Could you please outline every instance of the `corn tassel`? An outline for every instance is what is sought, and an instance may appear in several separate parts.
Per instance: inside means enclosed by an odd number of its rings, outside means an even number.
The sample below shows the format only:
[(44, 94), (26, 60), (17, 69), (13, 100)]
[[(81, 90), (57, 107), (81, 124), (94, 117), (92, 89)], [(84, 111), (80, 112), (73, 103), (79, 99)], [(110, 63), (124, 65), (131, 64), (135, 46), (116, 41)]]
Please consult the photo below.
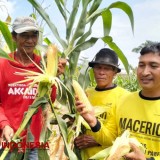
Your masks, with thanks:
[(47, 64), (46, 73), (49, 75), (51, 75), (55, 77), (57, 75), (58, 63), (58, 50), (56, 46), (57, 45), (52, 45), (54, 44), (48, 46), (48, 50), (46, 54), (47, 54)]
[(78, 97), (78, 99), (82, 102), (83, 102), (86, 107), (87, 112), (88, 111), (91, 111), (92, 109), (92, 107), (85, 93), (79, 83), (75, 80), (73, 80), (72, 83), (73, 88), (75, 93)]

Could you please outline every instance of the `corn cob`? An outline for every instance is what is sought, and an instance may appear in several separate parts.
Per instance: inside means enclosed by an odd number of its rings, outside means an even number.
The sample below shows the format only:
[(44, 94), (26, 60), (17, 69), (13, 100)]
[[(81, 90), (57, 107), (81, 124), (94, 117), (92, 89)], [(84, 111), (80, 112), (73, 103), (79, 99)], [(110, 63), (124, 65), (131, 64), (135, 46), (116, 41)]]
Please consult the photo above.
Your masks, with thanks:
[(58, 50), (56, 46), (57, 45), (52, 45), (54, 44), (48, 46), (48, 50), (46, 54), (47, 54), (47, 64), (46, 73), (55, 77), (57, 73), (58, 65)]
[(144, 147), (142, 145), (137, 139), (133, 138), (129, 138), (130, 134), (130, 133), (127, 129), (122, 135), (121, 137), (116, 138), (116, 140), (114, 142), (109, 154), (109, 158), (108, 156), (107, 160), (124, 160), (123, 156), (130, 152), (131, 149), (129, 144), (130, 142), (136, 145), (137, 146), (144, 152)]
[(87, 111), (91, 111), (92, 109), (92, 107), (84, 91), (80, 85), (76, 80), (73, 80), (72, 83), (73, 88), (75, 93), (78, 97), (79, 100), (85, 104), (86, 108)]

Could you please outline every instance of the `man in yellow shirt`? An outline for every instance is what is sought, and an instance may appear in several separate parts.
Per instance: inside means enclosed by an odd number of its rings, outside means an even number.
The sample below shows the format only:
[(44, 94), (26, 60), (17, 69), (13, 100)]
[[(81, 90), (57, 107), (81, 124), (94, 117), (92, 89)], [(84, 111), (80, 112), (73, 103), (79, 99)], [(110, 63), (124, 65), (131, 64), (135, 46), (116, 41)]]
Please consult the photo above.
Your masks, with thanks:
[(102, 123), (95, 117), (93, 112), (87, 112), (83, 109), (86, 106), (81, 102), (77, 100), (76, 105), (77, 109), (90, 126), (92, 130), (96, 134), (93, 134), (94, 138), (102, 145), (112, 145), (112, 141), (117, 137), (122, 134), (123, 131), (129, 129), (131, 133), (131, 137), (135, 137), (145, 148), (145, 153), (142, 153), (140, 149), (132, 143), (131, 146), (132, 152), (125, 155), (127, 159), (136, 160), (160, 160), (160, 43), (156, 43), (141, 49), (140, 56), (137, 71), (137, 77), (142, 90), (128, 94), (122, 97), (117, 104), (117, 105), (112, 108), (112, 114), (109, 118), (107, 124)]
[[(117, 101), (121, 96), (127, 92), (129, 92), (113, 83), (113, 80), (117, 73), (118, 73), (122, 70), (118, 67), (118, 58), (116, 53), (112, 50), (107, 48), (102, 48), (96, 55), (94, 60), (90, 62), (89, 61), (89, 66), (93, 68), (93, 71), (96, 83), (97, 84), (95, 88), (88, 88), (86, 91), (89, 100), (94, 107), (98, 106), (102, 106), (106, 108), (106, 112), (100, 115), (100, 118), (104, 125), (107, 121), (107, 119), (110, 113), (109, 114), (110, 109), (116, 105)], [(86, 129), (86, 130), (85, 134), (81, 135), (75, 139), (75, 144), (81, 151), (82, 159), (85, 160), (89, 159), (92, 156), (97, 152), (107, 147), (106, 145), (101, 145), (98, 140), (99, 139), (95, 140), (92, 135), (94, 134), (90, 129)]]

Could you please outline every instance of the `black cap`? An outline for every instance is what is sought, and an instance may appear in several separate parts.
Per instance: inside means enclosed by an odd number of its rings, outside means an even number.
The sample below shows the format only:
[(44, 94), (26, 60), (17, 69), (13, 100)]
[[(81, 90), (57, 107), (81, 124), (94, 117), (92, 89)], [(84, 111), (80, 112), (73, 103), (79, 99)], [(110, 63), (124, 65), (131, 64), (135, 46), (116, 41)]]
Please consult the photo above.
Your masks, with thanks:
[(96, 55), (94, 59), (90, 62), (89, 61), (89, 66), (92, 67), (94, 67), (95, 64), (104, 64), (112, 66), (116, 68), (117, 70), (117, 72), (121, 72), (121, 70), (118, 66), (118, 57), (116, 53), (112, 50), (107, 48), (104, 48), (100, 50)]

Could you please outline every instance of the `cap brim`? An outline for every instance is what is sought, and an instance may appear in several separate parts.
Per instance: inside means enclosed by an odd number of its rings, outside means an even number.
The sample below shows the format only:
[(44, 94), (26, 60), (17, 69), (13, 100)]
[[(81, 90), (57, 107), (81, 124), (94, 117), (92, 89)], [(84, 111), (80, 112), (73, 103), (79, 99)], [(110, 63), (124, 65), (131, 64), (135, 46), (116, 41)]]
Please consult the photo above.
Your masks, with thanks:
[(40, 30), (36, 27), (32, 26), (26, 26), (28, 27), (19, 28), (14, 30), (15, 32), (19, 34), (20, 33), (32, 31), (38, 31)]
[(88, 63), (89, 67), (92, 67), (93, 68), (95, 64), (102, 64), (112, 66), (116, 68), (117, 69), (117, 73), (121, 72), (121, 69), (119, 68), (115, 65), (108, 63), (103, 62), (105, 63), (102, 62), (98, 63), (99, 62), (90, 62)]

